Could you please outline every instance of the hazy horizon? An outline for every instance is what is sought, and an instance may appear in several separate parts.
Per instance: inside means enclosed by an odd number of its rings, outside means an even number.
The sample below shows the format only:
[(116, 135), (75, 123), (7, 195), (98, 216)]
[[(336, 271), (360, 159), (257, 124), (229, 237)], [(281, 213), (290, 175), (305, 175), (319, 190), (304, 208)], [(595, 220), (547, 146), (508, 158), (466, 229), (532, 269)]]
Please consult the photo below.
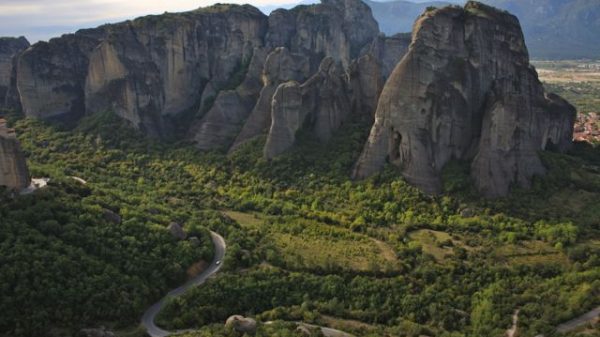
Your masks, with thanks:
[(39, 41), (46, 41), (50, 38), (77, 31), (78, 29), (95, 27), (103, 24), (119, 22), (141, 16), (169, 12), (178, 12), (187, 11), (221, 2), (222, 3), (251, 4), (267, 12), (279, 6), (291, 6), (301, 1), (295, 0), (232, 0), (222, 1), (200, 0), (106, 0), (3, 0), (0, 4), (0, 36), (25, 36), (32, 44)]

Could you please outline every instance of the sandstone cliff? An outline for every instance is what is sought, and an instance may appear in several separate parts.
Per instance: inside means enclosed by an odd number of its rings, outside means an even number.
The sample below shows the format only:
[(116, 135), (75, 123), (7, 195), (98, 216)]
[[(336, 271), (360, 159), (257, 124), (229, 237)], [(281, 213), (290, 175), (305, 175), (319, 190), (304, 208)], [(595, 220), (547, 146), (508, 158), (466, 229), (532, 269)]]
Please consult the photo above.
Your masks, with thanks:
[[(355, 106), (364, 105), (371, 111), (381, 86), (380, 57), (389, 63), (390, 48), (381, 47), (372, 52), (368, 50), (376, 38), (383, 41), (369, 8), (359, 0), (325, 0), (320, 4), (296, 7), (290, 10), (276, 10), (268, 17), (252, 6), (217, 5), (183, 13), (149, 16), (130, 21), (77, 32), (34, 45), (19, 58), (17, 83), (24, 112), (28, 116), (47, 118), (59, 117), (77, 119), (85, 113), (112, 111), (151, 136), (162, 137), (172, 135), (172, 125), (181, 115), (198, 117), (190, 125), (186, 135), (202, 149), (213, 149), (235, 147), (256, 136), (268, 133), (272, 123), (271, 117), (273, 96), (278, 85), (291, 80), (304, 81), (317, 73), (322, 60), (329, 56), (345, 70), (359, 57), (369, 53), (377, 56), (353, 68), (353, 79), (359, 78), (362, 84), (354, 87)], [(366, 75), (367, 65), (378, 68), (376, 75)], [(365, 86), (369, 79), (375, 83), (374, 90)], [(363, 101), (356, 97), (361, 93), (368, 95)]]
[(29, 46), (29, 42), (24, 37), (14, 38), (2, 37), (0, 40), (0, 108), (17, 108), (19, 103), (18, 94), (16, 90), (16, 64), (17, 56)]
[(278, 85), (286, 81), (303, 81), (319, 71), (319, 66), (325, 57), (329, 57), (338, 62), (345, 68), (350, 66), (353, 60), (360, 55), (360, 51), (372, 42), (379, 34), (377, 23), (372, 17), (370, 9), (360, 0), (325, 0), (318, 4), (303, 6), (298, 6), (290, 10), (280, 9), (272, 12), (269, 17), (269, 29), (265, 38), (265, 46), (277, 53), (277, 48), (284, 47), (294, 59), (303, 58), (302, 65), (307, 67), (298, 72), (299, 67), (292, 62), (286, 62), (289, 58), (285, 55), (277, 56), (276, 60), (267, 61), (264, 70), (266, 79), (258, 101), (232, 146), (233, 151), (246, 141), (262, 134), (268, 133), (272, 123), (272, 99)]
[(468, 2), (464, 8), (449, 7), (427, 11), (415, 23), (411, 45), (408, 52), (391, 74), (380, 97), (371, 134), (353, 173), (358, 178), (369, 176), (380, 170), (387, 161), (400, 168), (407, 180), (429, 193), (438, 193), (441, 189), (441, 169), (452, 159), (470, 160), (472, 164), (472, 177), (482, 194), (493, 197), (507, 194), (511, 183), (527, 187), (533, 175), (543, 174), (545, 170), (537, 154), (551, 143), (557, 150), (565, 150), (570, 146), (575, 109), (557, 96), (545, 94), (536, 72), (529, 64), (528, 54), (518, 20), (512, 15), (475, 2)]
[(21, 150), (20, 145), (14, 134), (14, 130), (7, 128), (5, 120), (0, 117), (0, 186), (3, 186), (13, 190), (21, 190), (29, 186), (30, 182), (29, 174), (24, 156)]
[(184, 13), (145, 17), (126, 23), (109, 27), (109, 35), (91, 54), (85, 89), (86, 112), (111, 110), (150, 134), (161, 135), (168, 133), (168, 123), (163, 119), (200, 106), (207, 98), (216, 96), (218, 91), (226, 87), (236, 71), (244, 61), (251, 59), (255, 47), (260, 47), (267, 28), (267, 18), (252, 6), (216, 5), (209, 8)]
[(347, 118), (351, 111), (349, 106), (350, 100), (346, 95), (347, 92), (343, 69), (333, 58), (329, 57), (323, 60), (317, 73), (302, 84), (292, 81), (279, 85), (276, 90), (271, 103), (271, 125), (264, 151), (266, 159), (270, 159), (288, 150), (295, 143), (295, 135), (305, 124), (318, 140), (327, 141), (333, 132), (338, 129)]

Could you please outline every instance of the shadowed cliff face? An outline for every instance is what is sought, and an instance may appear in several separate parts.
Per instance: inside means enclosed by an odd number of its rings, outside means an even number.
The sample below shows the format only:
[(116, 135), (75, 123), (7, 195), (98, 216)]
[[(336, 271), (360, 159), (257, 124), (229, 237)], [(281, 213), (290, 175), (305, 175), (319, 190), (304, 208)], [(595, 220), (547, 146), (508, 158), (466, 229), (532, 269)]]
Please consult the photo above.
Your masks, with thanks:
[(29, 42), (24, 37), (16, 38), (9, 38), (5, 37), (0, 39), (0, 108), (18, 108), (19, 102), (18, 93), (16, 89), (16, 66), (17, 56), (29, 46)]
[(551, 142), (561, 151), (570, 146), (575, 109), (557, 96), (546, 96), (535, 71), (529, 64), (529, 58), (518, 21), (513, 15), (470, 1), (464, 8), (448, 7), (427, 12), (417, 20), (409, 51), (395, 69), (386, 84), (379, 100), (373, 128), (362, 155), (355, 168), (355, 176), (359, 178), (371, 175), (380, 170), (387, 161), (400, 168), (408, 181), (430, 193), (438, 193), (441, 189), (441, 170), (450, 159), (472, 160), (472, 178), (482, 193), (492, 197), (506, 195), (512, 183), (527, 187), (535, 174), (543, 174), (545, 170), (537, 154)]
[(100, 28), (80, 31), (76, 34), (70, 34), (44, 42), (38, 42), (20, 55), (17, 64), (17, 86), (23, 111), (27, 116), (45, 118), (57, 118), (61, 117), (73, 119), (83, 116), (85, 109), (84, 89), (90, 54), (106, 33), (104, 26)]
[(24, 155), (21, 150), (20, 145), (14, 134), (14, 130), (7, 128), (5, 120), (0, 117), (0, 186), (3, 186), (13, 190), (21, 190), (29, 186), (30, 182), (29, 174)]
[(195, 106), (204, 99), (215, 96), (219, 90), (225, 87), (237, 68), (247, 59), (252, 57), (254, 48), (261, 46), (267, 27), (266, 17), (255, 8), (248, 6), (215, 5), (209, 9), (179, 14), (170, 14), (144, 18), (109, 28), (109, 36), (91, 52), (85, 87), (86, 112), (93, 112), (111, 110), (152, 135), (163, 136), (169, 133), (169, 125), (163, 118), (170, 115), (175, 115)]

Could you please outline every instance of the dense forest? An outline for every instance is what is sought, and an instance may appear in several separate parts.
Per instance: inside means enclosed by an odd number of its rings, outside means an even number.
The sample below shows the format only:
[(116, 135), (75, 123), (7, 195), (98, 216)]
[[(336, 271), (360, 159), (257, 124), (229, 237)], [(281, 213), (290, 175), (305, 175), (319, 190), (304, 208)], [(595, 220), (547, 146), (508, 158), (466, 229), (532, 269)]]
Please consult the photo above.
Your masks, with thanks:
[[(511, 325), (513, 313), (519, 308), (519, 336), (552, 335), (554, 326), (600, 304), (600, 148), (580, 142), (569, 154), (543, 153), (549, 175), (535, 180), (531, 190), (515, 189), (510, 197), (496, 200), (479, 199), (468, 177), (469, 166), (457, 161), (444, 169), (444, 195), (427, 196), (405, 183), (393, 167), (366, 181), (353, 181), (348, 177), (369, 130), (364, 121), (349, 122), (327, 145), (316, 144), (309, 135), (298, 135), (298, 144), (292, 152), (270, 162), (261, 158), (264, 139), (257, 139), (230, 156), (216, 152), (202, 153), (185, 142), (161, 143), (144, 138), (110, 113), (88, 116), (73, 130), (10, 113), (10, 121), (17, 131), (34, 177), (50, 177), (49, 186), (30, 195), (15, 197), (4, 191), (0, 205), (1, 312), (0, 329), (5, 336), (69, 335), (83, 327), (106, 325), (121, 335), (134, 335), (143, 310), (190, 275), (196, 262), (211, 260), (212, 248), (208, 228), (222, 234), (227, 242), (226, 258), (217, 277), (170, 302), (159, 316), (158, 324), (168, 329), (199, 328), (194, 336), (230, 336), (222, 324), (229, 315), (240, 314), (275, 324), (259, 325), (258, 336), (294, 336), (295, 320), (340, 328), (359, 336), (502, 336)], [(180, 223), (188, 234), (200, 241), (176, 240), (166, 228), (172, 222)], [(84, 178), (85, 185), (71, 177)]]

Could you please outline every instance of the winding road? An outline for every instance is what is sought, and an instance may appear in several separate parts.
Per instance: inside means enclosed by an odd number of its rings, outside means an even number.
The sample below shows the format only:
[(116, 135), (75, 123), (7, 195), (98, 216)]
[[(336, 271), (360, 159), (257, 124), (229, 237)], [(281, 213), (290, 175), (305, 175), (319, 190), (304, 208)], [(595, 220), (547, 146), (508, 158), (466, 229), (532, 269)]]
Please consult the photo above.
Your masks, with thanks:
[[(163, 330), (155, 324), (155, 318), (162, 309), (169, 298), (180, 296), (189, 289), (196, 286), (204, 283), (209, 277), (217, 272), (221, 267), (225, 255), (226, 245), (225, 241), (221, 235), (211, 231), (211, 236), (215, 249), (215, 254), (212, 263), (201, 273), (181, 286), (171, 291), (159, 301), (150, 307), (143, 315), (141, 323), (151, 337), (164, 337), (194, 331), (193, 329), (171, 331)], [(297, 322), (298, 325), (302, 325), (320, 328), (324, 336), (329, 337), (355, 337), (343, 331), (335, 329)], [(273, 323), (268, 321), (266, 324)]]
[(154, 322), (157, 315), (164, 306), (168, 298), (181, 296), (185, 291), (191, 288), (204, 283), (207, 279), (221, 268), (223, 259), (225, 254), (226, 244), (223, 238), (218, 234), (211, 231), (211, 236), (215, 249), (214, 258), (210, 265), (201, 273), (181, 286), (171, 291), (159, 301), (153, 305), (144, 313), (141, 323), (145, 328), (151, 337), (164, 337), (189, 331), (189, 330), (176, 331), (174, 332), (164, 330), (158, 327)]
[(561, 324), (557, 326), (556, 330), (560, 333), (564, 333), (572, 331), (584, 326), (598, 317), (600, 317), (600, 306), (599, 306), (585, 314), (576, 318)]
[[(556, 331), (562, 334), (566, 333), (571, 332), (580, 328), (600, 317), (600, 306), (578, 317), (568, 321), (561, 324), (556, 327)], [(534, 337), (544, 337), (544, 335), (540, 334)]]

